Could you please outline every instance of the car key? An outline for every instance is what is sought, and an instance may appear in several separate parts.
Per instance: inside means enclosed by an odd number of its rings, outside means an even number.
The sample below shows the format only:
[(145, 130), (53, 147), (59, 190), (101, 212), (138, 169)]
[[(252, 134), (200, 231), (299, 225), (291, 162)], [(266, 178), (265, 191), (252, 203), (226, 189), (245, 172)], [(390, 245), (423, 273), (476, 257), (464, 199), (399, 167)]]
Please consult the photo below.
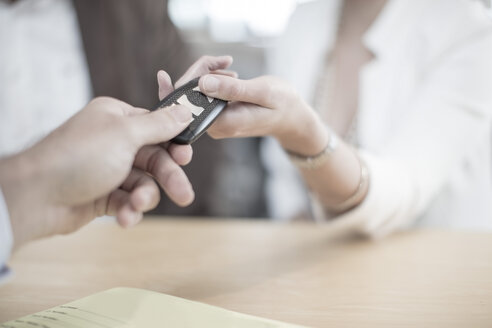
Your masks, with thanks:
[(227, 105), (227, 101), (207, 96), (201, 92), (198, 85), (199, 77), (190, 81), (173, 91), (160, 102), (155, 108), (155, 110), (175, 104), (183, 105), (189, 108), (192, 112), (193, 120), (187, 128), (174, 138), (171, 141), (178, 144), (190, 144), (197, 140), (205, 132)]

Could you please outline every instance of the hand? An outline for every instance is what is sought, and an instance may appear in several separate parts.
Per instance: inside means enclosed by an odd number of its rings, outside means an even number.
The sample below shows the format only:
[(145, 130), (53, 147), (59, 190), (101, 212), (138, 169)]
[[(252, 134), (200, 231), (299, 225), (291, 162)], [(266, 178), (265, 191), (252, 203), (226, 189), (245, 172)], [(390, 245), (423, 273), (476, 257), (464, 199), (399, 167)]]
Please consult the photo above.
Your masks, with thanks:
[(175, 106), (153, 112), (134, 107), (112, 98), (96, 98), (86, 107), (32, 148), (12, 157), (0, 160), (0, 183), (9, 211), (14, 237), (14, 248), (32, 239), (55, 234), (72, 232), (96, 217), (107, 214), (116, 216), (119, 224), (126, 227), (136, 224), (142, 218), (142, 213), (156, 206), (159, 200), (159, 190), (151, 175), (157, 180), (171, 199), (179, 205), (184, 206), (192, 202), (194, 196), (190, 182), (180, 167), (191, 160), (192, 152), (191, 147), (166, 144), (155, 146), (167, 141), (181, 132), (192, 120), (191, 112), (183, 106)]
[[(176, 89), (177, 88), (185, 84), (191, 80), (206, 74), (211, 74), (220, 75), (237, 78), (237, 73), (227, 69), (232, 63), (234, 59), (230, 56), (202, 56), (192, 65), (190, 67), (178, 80), (175, 84)], [(171, 92), (174, 90), (170, 77), (166, 72), (161, 70), (157, 73), (159, 90), (159, 99), (161, 100)]]
[[(206, 57), (194, 65), (195, 69), (190, 71), (198, 72), (189, 76), (185, 81), (197, 76), (201, 76), (199, 83), (200, 90), (208, 96), (230, 101), (227, 107), (208, 130), (209, 135), (215, 138), (248, 137), (269, 135), (275, 137), (285, 149), (306, 156), (312, 156), (318, 154), (327, 146), (330, 136), (325, 126), (315, 111), (305, 103), (293, 88), (283, 80), (269, 76), (264, 76), (249, 80), (240, 80), (233, 74), (224, 74), (224, 69), (229, 65), (216, 65), (217, 57)], [(343, 142), (339, 142), (337, 149), (323, 166), (316, 169), (301, 169), (301, 173), (310, 189), (317, 194), (323, 205), (329, 208), (338, 204), (350, 197), (357, 189), (360, 183), (360, 163), (357, 155), (354, 150)], [(367, 188), (358, 200), (360, 202), (365, 196)]]
[(209, 74), (201, 77), (199, 82), (200, 90), (206, 95), (230, 101), (228, 107), (218, 118), (207, 132), (214, 138), (245, 137), (270, 135), (276, 137), (285, 149), (305, 155), (314, 155), (322, 151), (328, 142), (328, 133), (315, 111), (304, 102), (290, 85), (280, 79), (269, 76), (264, 76), (250, 80), (241, 80), (233, 77), (214, 74)]

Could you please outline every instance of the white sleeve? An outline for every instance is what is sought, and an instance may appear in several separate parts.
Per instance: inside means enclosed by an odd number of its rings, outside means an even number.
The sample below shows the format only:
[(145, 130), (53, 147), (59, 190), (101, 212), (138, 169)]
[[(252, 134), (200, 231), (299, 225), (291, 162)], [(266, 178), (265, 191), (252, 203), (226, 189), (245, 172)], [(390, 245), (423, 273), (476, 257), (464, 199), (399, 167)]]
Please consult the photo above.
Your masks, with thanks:
[(370, 187), (365, 200), (356, 208), (334, 219), (332, 223), (352, 232), (358, 232), (371, 237), (379, 237), (404, 227), (415, 221), (423, 213), (451, 176), (453, 170), (457, 168), (469, 154), (470, 149), (490, 135), (490, 114), (492, 108), (492, 36), (488, 33), (471, 39), (439, 57), (439, 61), (424, 77), (412, 103), (408, 105), (409, 115), (386, 148), (377, 154), (361, 151), (361, 156), (367, 164), (370, 174)]
[(13, 239), (10, 221), (8, 212), (6, 204), (1, 189), (0, 190), (0, 286), (10, 275), (10, 271), (6, 265), (11, 253), (13, 243)]

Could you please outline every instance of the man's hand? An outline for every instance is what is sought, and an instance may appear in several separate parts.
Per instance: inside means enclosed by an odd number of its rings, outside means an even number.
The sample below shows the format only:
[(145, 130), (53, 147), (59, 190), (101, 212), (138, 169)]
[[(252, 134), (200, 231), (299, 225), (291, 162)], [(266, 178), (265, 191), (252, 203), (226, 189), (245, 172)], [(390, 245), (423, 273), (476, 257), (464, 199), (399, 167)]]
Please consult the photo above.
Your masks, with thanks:
[(178, 205), (185, 206), (193, 201), (194, 195), (190, 182), (179, 165), (186, 165), (191, 159), (192, 147), (165, 143), (181, 132), (192, 120), (191, 112), (183, 106), (174, 106), (153, 112), (134, 107), (112, 98), (96, 98), (86, 107), (32, 148), (12, 157), (0, 160), (0, 185), (8, 207), (14, 235), (14, 248), (30, 240), (55, 234), (72, 232), (96, 217), (107, 214), (116, 216), (119, 223), (124, 227), (136, 224), (142, 218), (142, 213), (155, 207), (159, 200), (159, 191), (154, 179), (161, 185), (169, 197)]

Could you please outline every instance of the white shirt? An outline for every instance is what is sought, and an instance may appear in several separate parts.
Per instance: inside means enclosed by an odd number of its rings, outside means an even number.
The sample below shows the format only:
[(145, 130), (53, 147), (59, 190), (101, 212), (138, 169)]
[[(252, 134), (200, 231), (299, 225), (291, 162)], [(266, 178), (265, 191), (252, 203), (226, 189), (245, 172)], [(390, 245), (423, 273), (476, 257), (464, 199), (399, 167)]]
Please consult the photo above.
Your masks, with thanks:
[(70, 0), (21, 0), (11, 5), (4, 2), (0, 2), (0, 74), (0, 152), (0, 156), (12, 154), (30, 146), (57, 127), (85, 105), (90, 100), (91, 92), (90, 82), (76, 16)]
[[(22, 0), (11, 5), (0, 2), (0, 78), (0, 157), (21, 151), (34, 143), (60, 125), (88, 102), (91, 95), (90, 83), (75, 12), (70, 1), (64, 0)], [(6, 206), (0, 194), (0, 281), (4, 279), (8, 271), (4, 265), (9, 258), (12, 245), (12, 235)]]
[[(366, 198), (360, 206), (333, 221), (332, 225), (377, 237), (410, 225), (467, 228), (492, 229), (492, 126), (491, 122), (492, 102), (492, 21), (480, 3), (472, 0), (389, 0), (383, 11), (364, 36), (365, 44), (377, 58), (364, 66), (360, 75), (360, 90), (358, 114), (358, 139), (361, 144), (360, 153), (367, 163), (370, 171), (370, 188)], [(324, 55), (333, 45), (340, 1), (317, 1), (301, 5), (292, 18), (288, 31), (271, 53), (270, 71), (289, 80), (307, 100), (311, 98)], [(268, 158), (269, 168), (275, 178), (268, 182), (270, 192), (281, 183), (296, 181), (291, 177), (277, 173), (287, 171), (288, 161), (284, 158)], [(285, 203), (291, 205), (292, 214), (308, 205), (303, 199), (275, 199), (275, 193), (271, 197), (273, 213)], [(275, 153), (270, 140), (266, 146), (265, 154)], [(300, 187), (290, 193), (298, 195)]]

